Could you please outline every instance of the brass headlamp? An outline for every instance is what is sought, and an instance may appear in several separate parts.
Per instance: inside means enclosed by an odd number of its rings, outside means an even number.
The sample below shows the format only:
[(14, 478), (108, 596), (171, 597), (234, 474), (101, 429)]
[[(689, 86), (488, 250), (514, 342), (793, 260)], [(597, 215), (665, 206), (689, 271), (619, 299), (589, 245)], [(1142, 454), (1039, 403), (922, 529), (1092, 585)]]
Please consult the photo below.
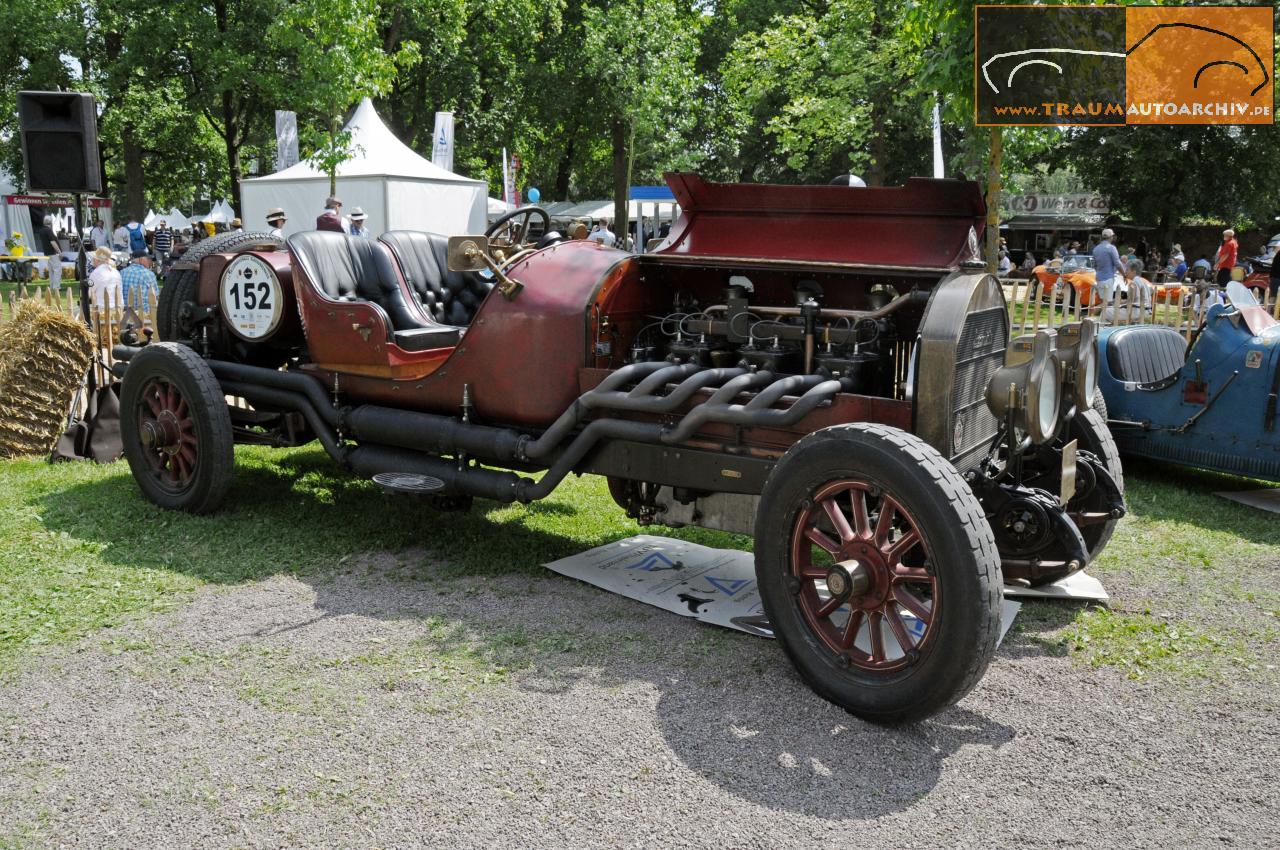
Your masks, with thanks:
[(1055, 355), (1062, 367), (1063, 396), (1073, 404), (1078, 414), (1090, 409), (1098, 384), (1099, 368), (1097, 342), (1097, 320), (1085, 319), (1080, 322), (1065, 324), (1059, 327)]
[(1055, 355), (1057, 336), (1055, 330), (1042, 330), (1012, 339), (1006, 353), (1006, 363), (992, 376), (987, 386), (987, 404), (992, 413), (1003, 422), (1012, 410), (1014, 426), (1027, 433), (1034, 444), (1042, 444), (1052, 440), (1057, 430), (1061, 399), (1062, 367)]

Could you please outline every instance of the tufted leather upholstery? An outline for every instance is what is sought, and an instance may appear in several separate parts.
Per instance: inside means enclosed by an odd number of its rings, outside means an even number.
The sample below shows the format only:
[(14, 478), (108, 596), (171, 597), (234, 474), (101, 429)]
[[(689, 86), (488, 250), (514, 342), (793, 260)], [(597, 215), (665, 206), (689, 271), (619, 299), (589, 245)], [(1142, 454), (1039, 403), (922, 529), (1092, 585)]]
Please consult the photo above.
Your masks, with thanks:
[(1178, 331), (1171, 327), (1149, 326), (1134, 326), (1113, 331), (1107, 339), (1107, 355), (1108, 365), (1112, 373), (1118, 380), (1147, 384), (1163, 383), (1176, 376), (1184, 364), (1186, 353), (1186, 341)]
[(408, 350), (421, 350), (456, 345), (460, 336), (456, 328), (447, 327), (425, 317), (407, 302), (388, 249), (379, 242), (326, 231), (310, 231), (295, 234), (286, 240), (293, 259), (309, 280), (331, 299), (342, 301), (368, 301), (378, 305), (387, 315), (395, 343)]
[(448, 271), (447, 252), (448, 237), (440, 234), (401, 230), (385, 232), (380, 238), (390, 249), (399, 265), (404, 278), (427, 312), (437, 320), (454, 326), (465, 326), (470, 323), (493, 284), (477, 273)]

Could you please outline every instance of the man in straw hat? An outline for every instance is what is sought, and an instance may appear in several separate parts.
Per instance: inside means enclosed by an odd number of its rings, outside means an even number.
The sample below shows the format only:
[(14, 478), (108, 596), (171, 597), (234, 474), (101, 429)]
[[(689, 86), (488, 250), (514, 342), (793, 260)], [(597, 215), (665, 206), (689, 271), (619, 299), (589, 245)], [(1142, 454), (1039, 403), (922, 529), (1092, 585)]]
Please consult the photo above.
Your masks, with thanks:
[(89, 277), (90, 289), (90, 297), (93, 303), (100, 308), (111, 306), (120, 306), (122, 302), (122, 282), (120, 274), (115, 268), (112, 258), (112, 250), (103, 246), (95, 249), (92, 256), (94, 268)]
[(270, 234), (275, 237), (280, 239), (284, 238), (283, 228), (287, 220), (285, 213), (282, 208), (277, 207), (270, 210), (266, 216), (266, 220), (270, 228)]
[(350, 235), (371, 240), (372, 236), (370, 232), (364, 225), (367, 216), (361, 207), (355, 207), (350, 217)]

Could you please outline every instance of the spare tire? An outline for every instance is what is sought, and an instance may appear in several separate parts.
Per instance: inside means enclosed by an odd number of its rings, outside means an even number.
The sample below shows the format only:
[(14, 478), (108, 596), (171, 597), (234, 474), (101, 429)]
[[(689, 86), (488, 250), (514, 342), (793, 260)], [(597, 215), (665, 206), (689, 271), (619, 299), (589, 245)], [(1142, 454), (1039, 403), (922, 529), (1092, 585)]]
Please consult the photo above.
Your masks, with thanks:
[(160, 292), (156, 313), (156, 329), (162, 341), (187, 342), (187, 335), (180, 326), (178, 308), (183, 301), (192, 300), (198, 290), (199, 264), (204, 257), (217, 253), (241, 253), (252, 250), (274, 250), (283, 246), (283, 240), (269, 233), (259, 232), (233, 231), (206, 239), (192, 246), (171, 269)]

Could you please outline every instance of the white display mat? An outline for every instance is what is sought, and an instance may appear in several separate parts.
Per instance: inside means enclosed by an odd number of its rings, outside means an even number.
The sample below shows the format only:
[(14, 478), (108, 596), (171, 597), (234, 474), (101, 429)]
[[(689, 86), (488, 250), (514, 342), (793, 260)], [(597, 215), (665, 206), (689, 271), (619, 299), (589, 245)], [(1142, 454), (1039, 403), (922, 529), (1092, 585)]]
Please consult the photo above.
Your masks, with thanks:
[[(754, 556), (749, 552), (715, 549), (683, 541), (648, 535), (637, 535), (543, 565), (555, 572), (674, 613), (712, 624), (770, 638), (773, 634), (763, 610), (755, 579)], [(1002, 608), (1001, 641), (1022, 605), (1006, 598)], [(915, 631), (908, 613), (905, 618), (909, 630)], [(867, 641), (865, 630), (858, 643)]]
[(1280, 489), (1258, 489), (1242, 491), (1217, 491), (1214, 495), (1249, 506), (1274, 513), (1280, 513)]
[(1096, 578), (1082, 571), (1067, 578), (1054, 583), (1035, 588), (1024, 587), (1020, 585), (1007, 584), (1003, 587), (1005, 596), (1026, 599), (1093, 601), (1103, 602), (1109, 599), (1109, 595), (1100, 581)]

